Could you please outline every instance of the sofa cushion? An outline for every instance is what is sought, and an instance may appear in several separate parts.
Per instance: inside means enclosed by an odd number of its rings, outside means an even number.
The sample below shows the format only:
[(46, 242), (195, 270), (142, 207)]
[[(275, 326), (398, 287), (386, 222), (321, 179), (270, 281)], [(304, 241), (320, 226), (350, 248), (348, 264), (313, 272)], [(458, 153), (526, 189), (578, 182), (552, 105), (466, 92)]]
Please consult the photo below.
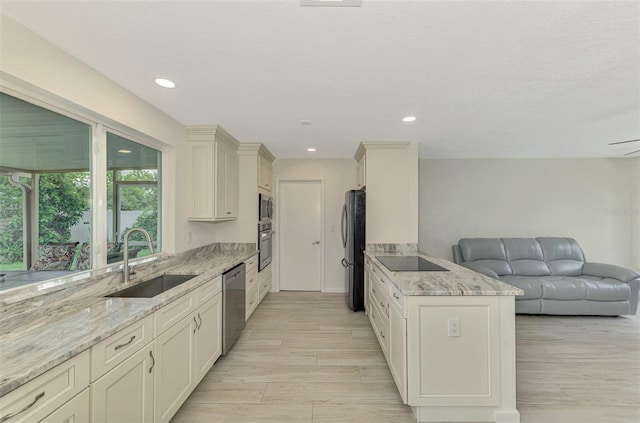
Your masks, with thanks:
[(527, 276), (539, 276), (550, 275), (551, 273), (547, 265), (543, 260), (543, 254), (541, 246), (535, 238), (501, 238), (505, 249), (507, 260), (512, 270), (513, 274)]
[(504, 282), (524, 290), (524, 295), (516, 297), (516, 300), (523, 300), (538, 299), (542, 298), (542, 286), (541, 282), (542, 278), (514, 275), (505, 275), (500, 277), (500, 281)]
[(595, 276), (583, 276), (580, 277), (585, 283), (587, 290), (585, 299), (597, 301), (615, 301), (628, 300), (631, 296), (631, 288), (629, 284), (615, 279), (594, 277)]
[(544, 260), (549, 268), (552, 275), (577, 276), (582, 274), (584, 262), (584, 254), (578, 243), (573, 238), (541, 237), (537, 239), (542, 248)]
[(581, 300), (586, 298), (587, 288), (585, 281), (579, 278), (562, 276), (549, 276), (541, 279), (542, 291), (543, 299), (568, 300)]
[(506, 253), (502, 241), (496, 238), (464, 238), (459, 241), (459, 244), (464, 262), (475, 262), (479, 265), (489, 268), (499, 275), (503, 275), (512, 274), (512, 270), (507, 261)]

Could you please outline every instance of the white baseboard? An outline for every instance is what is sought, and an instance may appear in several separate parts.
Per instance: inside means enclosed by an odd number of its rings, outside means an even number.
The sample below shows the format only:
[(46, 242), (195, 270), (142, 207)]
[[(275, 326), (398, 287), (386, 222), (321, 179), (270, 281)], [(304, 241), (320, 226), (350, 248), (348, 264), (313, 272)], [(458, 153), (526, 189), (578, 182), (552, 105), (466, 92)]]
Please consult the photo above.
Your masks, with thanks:
[(346, 292), (348, 291), (343, 288), (323, 288), (321, 292), (324, 293), (348, 293)]

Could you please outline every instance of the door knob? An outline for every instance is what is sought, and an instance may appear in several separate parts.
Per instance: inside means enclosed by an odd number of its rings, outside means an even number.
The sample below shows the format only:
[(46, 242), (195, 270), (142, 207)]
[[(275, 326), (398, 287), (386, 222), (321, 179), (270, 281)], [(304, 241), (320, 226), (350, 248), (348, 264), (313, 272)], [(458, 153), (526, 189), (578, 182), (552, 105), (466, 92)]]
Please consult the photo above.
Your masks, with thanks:
[(311, 244), (313, 245), (319, 245), (320, 243), (320, 241), (316, 241)]

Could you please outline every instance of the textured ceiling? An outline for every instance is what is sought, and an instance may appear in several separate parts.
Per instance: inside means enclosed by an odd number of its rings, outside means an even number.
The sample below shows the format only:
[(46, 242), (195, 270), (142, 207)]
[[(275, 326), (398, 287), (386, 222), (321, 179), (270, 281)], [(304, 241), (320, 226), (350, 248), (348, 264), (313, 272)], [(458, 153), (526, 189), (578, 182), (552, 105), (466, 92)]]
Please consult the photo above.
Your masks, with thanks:
[[(420, 157), (619, 157), (635, 148), (606, 145), (611, 142), (640, 138), (640, 3), (635, 1), (491, 1), (364, 1), (361, 8), (300, 7), (298, 1), (210, 1), (42, 2), (1, 0), (2, 11), (184, 124), (219, 124), (242, 142), (263, 142), (279, 158), (312, 156), (304, 150), (311, 146), (319, 148), (314, 157), (352, 157), (359, 142), (405, 140), (420, 142)], [(158, 75), (174, 79), (180, 87), (173, 91), (157, 88), (151, 80)], [(419, 117), (413, 124), (403, 124), (400, 119), (408, 114)], [(309, 127), (297, 124), (301, 118), (314, 122)]]

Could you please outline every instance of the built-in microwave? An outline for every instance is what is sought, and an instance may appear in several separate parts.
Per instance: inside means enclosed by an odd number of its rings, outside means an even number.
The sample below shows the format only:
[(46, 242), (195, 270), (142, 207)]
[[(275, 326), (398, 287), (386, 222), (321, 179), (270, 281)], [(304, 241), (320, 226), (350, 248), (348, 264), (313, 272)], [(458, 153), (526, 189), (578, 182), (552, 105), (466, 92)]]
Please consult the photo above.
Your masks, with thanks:
[(273, 212), (273, 204), (272, 197), (264, 194), (259, 194), (259, 221), (268, 221), (272, 220)]

